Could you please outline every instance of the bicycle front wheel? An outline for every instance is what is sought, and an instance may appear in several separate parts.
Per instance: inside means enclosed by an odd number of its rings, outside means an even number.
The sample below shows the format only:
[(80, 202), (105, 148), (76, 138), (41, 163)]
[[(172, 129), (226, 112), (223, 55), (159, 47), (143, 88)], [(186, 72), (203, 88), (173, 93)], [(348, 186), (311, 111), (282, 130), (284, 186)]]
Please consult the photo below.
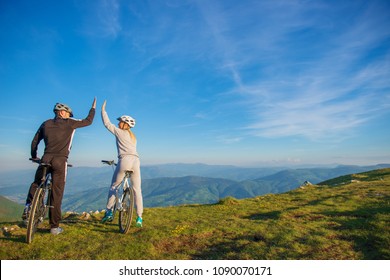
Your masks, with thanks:
[(29, 216), (28, 221), (27, 230), (26, 241), (27, 243), (31, 243), (33, 239), (34, 234), (37, 230), (38, 226), (43, 220), (45, 218), (46, 212), (45, 200), (46, 198), (46, 191), (45, 189), (40, 187), (36, 191), (32, 202)]
[(128, 233), (128, 232), (130, 228), (133, 214), (134, 210), (134, 190), (131, 188), (127, 188), (129, 189), (125, 190), (122, 196), (122, 204), (121, 211), (119, 211), (119, 224), (120, 232), (124, 234)]

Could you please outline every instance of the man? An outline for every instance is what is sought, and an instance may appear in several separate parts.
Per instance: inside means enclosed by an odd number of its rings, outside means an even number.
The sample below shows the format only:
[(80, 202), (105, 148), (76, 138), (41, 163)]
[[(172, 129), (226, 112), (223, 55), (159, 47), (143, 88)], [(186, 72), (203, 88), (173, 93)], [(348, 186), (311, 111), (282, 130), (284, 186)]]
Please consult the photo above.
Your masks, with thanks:
[[(88, 126), (92, 124), (95, 114), (96, 102), (96, 98), (94, 98), (92, 106), (87, 117), (82, 120), (73, 119), (73, 113), (70, 107), (61, 103), (57, 103), (54, 107), (55, 118), (43, 122), (36, 133), (32, 141), (31, 148), (31, 158), (34, 160), (40, 160), (37, 156), (38, 146), (41, 140), (44, 140), (45, 148), (41, 162), (46, 163), (51, 165), (50, 171), (52, 176), (52, 184), (51, 201), (53, 208), (49, 208), (49, 220), (52, 234), (56, 235), (62, 233), (63, 229), (59, 225), (61, 218), (61, 205), (66, 181), (67, 161), (70, 151), (75, 130), (77, 128)], [(25, 222), (28, 218), (28, 214), (32, 200), (36, 190), (40, 183), (42, 176), (42, 169), (41, 165), (36, 172), (34, 181), (31, 185), (26, 200), (26, 205), (22, 217)]]

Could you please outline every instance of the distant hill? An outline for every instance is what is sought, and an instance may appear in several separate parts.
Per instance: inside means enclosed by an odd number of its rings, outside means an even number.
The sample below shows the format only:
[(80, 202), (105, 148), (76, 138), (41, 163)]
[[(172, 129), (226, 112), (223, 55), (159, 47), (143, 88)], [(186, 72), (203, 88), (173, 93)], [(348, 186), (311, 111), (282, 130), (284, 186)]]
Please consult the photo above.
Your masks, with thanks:
[[(176, 178), (160, 178), (143, 180), (142, 184), (144, 204), (145, 207), (160, 207), (187, 204), (205, 204), (214, 203), (219, 200), (223, 192), (228, 186), (237, 184), (234, 180), (189, 176)], [(105, 209), (108, 192), (108, 185), (104, 187), (71, 194), (64, 198), (63, 203), (63, 208), (72, 211), (87, 211)]]
[[(48, 220), (44, 221), (42, 228), (38, 229), (32, 244), (26, 245), (25, 241), (26, 229), (20, 226), (19, 222), (1, 222), (0, 243), (0, 260), (7, 260), (166, 260), (390, 260), (390, 168), (360, 173), (348, 174), (316, 184), (308, 184), (281, 194), (270, 194), (244, 199), (226, 197), (212, 204), (146, 208), (143, 216), (144, 224), (142, 229), (132, 227), (127, 235), (119, 233), (117, 216), (112, 223), (101, 224), (102, 213), (93, 213), (88, 217), (84, 215), (65, 215), (61, 225), (65, 230), (63, 234), (54, 237), (48, 234)], [(196, 185), (203, 185), (206, 179), (197, 177), (186, 177), (181, 182)], [(381, 273), (375, 270), (370, 272), (375, 280), (385, 274), (385, 265)], [(214, 187), (222, 189), (224, 181), (214, 181)], [(167, 185), (176, 184), (174, 190), (181, 191), (180, 182), (174, 181)]]
[(166, 164), (146, 166), (141, 167), (141, 171), (143, 179), (148, 179), (172, 177), (199, 176), (199, 177), (220, 178), (238, 181), (249, 179), (253, 179), (273, 174), (286, 168), (287, 167), (255, 167), (251, 168), (245, 167), (239, 167), (231, 165), (211, 165), (198, 163), (194, 164), (189, 164), (173, 163), (171, 164)]
[[(347, 174), (362, 172), (385, 167), (390, 165), (364, 166), (339, 166), (331, 168), (308, 168), (292, 169), (272, 168), (242, 168), (233, 166), (196, 164), (168, 164), (164, 165), (148, 166), (142, 168), (142, 186), (145, 207), (156, 207), (189, 204), (207, 204), (214, 203), (223, 198), (230, 196), (237, 198), (248, 198), (271, 193), (282, 193), (298, 188), (305, 180), (315, 184), (328, 179)], [(99, 168), (87, 167), (74, 167), (69, 170), (63, 205), (63, 211), (87, 211), (103, 209), (106, 203), (108, 189), (113, 171), (110, 167), (104, 166)], [(4, 178), (0, 187), (0, 194), (19, 203), (23, 203), (34, 173), (32, 170), (25, 173), (21, 172), (5, 175), (0, 173), (0, 179)]]
[[(140, 167), (143, 180), (174, 177), (196, 176), (214, 178), (221, 178), (225, 179), (238, 180), (252, 179), (273, 174), (284, 169), (283, 167), (255, 168), (246, 168), (227, 165), (186, 164), (172, 164), (150, 165)], [(83, 192), (89, 189), (95, 190), (103, 187), (107, 187), (110, 184), (113, 171), (111, 167), (102, 165), (102, 167), (73, 167), (69, 169), (68, 174), (65, 194), (72, 194), (78, 192)], [(25, 200), (26, 193), (30, 185), (34, 175), (35, 169), (29, 170), (22, 170), (6, 172), (0, 172), (0, 194), (20, 203)]]
[(24, 206), (16, 203), (2, 196), (0, 196), (0, 220), (1, 222), (8, 221), (14, 221), (20, 219)]
[[(240, 199), (253, 197), (271, 193), (283, 193), (298, 188), (303, 182), (308, 181), (314, 184), (323, 181), (327, 179), (346, 174), (347, 171), (360, 172), (365, 171), (371, 167), (342, 166), (334, 168), (289, 169), (281, 171), (265, 177), (253, 180), (236, 181), (227, 179), (192, 176), (165, 178), (145, 179), (142, 184), (144, 203), (144, 207), (158, 207), (173, 206), (187, 204), (206, 204), (215, 203), (221, 199), (230, 196)], [(63, 207), (64, 209), (78, 212), (83, 211), (91, 211), (104, 209), (107, 200), (108, 184), (104, 187), (71, 194), (64, 197)]]

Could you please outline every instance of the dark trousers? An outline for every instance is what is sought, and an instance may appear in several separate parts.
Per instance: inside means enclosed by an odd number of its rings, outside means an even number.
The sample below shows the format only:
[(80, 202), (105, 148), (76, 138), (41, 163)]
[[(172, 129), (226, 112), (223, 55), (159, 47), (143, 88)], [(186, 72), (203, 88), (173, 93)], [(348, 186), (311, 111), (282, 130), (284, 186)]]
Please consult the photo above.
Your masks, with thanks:
[[(65, 186), (67, 170), (67, 157), (61, 156), (57, 156), (43, 155), (42, 162), (51, 164), (51, 168), (47, 172), (51, 172), (52, 178), (51, 204), (54, 208), (49, 208), (49, 215), (50, 227), (54, 228), (58, 227), (62, 217), (61, 210), (62, 200)], [(36, 190), (41, 182), (42, 177), (43, 173), (43, 167), (39, 166), (36, 172), (34, 181), (31, 185), (27, 196), (26, 203), (27, 204), (31, 203)]]

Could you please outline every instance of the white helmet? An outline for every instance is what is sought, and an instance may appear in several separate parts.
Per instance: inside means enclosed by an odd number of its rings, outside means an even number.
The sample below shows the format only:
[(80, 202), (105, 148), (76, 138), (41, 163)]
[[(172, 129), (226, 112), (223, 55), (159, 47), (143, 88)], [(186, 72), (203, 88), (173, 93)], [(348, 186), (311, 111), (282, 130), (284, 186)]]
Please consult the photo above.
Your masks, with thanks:
[(60, 103), (56, 103), (56, 104), (53, 109), (53, 112), (60, 111), (65, 111), (69, 113), (71, 118), (72, 116), (73, 118), (73, 113), (71, 108), (65, 104)]
[(135, 119), (132, 118), (132, 117), (125, 115), (122, 116), (116, 119), (118, 120), (126, 123), (132, 128), (135, 126)]

